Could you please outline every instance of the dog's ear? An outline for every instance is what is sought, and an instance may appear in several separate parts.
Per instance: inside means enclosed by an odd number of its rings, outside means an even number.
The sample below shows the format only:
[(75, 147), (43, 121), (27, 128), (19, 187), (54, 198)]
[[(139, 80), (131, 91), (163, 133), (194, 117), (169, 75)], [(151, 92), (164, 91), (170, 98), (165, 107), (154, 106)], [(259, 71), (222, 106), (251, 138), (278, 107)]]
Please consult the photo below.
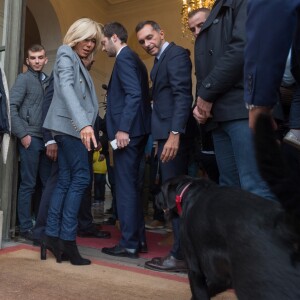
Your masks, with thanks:
[(176, 198), (178, 187), (183, 186), (194, 179), (188, 176), (183, 175), (185, 176), (181, 176), (175, 177), (166, 181), (166, 182), (161, 185), (161, 192), (156, 196), (155, 201), (157, 207), (164, 210), (168, 209), (171, 214), (174, 211), (175, 214), (179, 213), (177, 211), (176, 202)]
[(167, 207), (170, 211), (171, 210), (175, 207), (176, 207), (176, 201), (175, 203), (176, 197), (176, 188), (178, 184), (177, 178), (173, 178), (173, 179), (167, 181), (162, 185), (161, 189), (163, 196), (165, 203), (166, 201)]

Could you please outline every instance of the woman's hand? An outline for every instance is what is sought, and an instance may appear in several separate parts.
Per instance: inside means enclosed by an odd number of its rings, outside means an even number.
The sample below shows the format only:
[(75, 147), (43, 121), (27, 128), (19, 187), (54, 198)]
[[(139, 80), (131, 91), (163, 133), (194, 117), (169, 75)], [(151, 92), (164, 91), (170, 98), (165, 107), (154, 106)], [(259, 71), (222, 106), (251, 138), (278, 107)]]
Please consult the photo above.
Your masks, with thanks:
[(93, 144), (95, 149), (97, 147), (97, 143), (96, 140), (92, 126), (85, 126), (80, 132), (80, 136), (83, 144), (84, 144), (88, 151), (92, 150), (91, 149), (91, 141)]

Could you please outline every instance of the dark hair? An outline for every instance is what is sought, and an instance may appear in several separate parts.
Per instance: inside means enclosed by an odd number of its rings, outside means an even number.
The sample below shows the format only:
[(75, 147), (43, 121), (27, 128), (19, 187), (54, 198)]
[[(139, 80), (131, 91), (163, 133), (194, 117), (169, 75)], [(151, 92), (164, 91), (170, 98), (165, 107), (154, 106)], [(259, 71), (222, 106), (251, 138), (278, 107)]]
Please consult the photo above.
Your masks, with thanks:
[(105, 24), (103, 28), (104, 37), (111, 38), (115, 33), (121, 41), (122, 43), (126, 43), (128, 38), (128, 34), (126, 28), (121, 24), (117, 22), (110, 22), (112, 23)]
[(205, 12), (209, 14), (210, 13), (210, 9), (203, 7), (201, 8), (200, 8), (193, 10), (188, 13), (188, 18), (189, 18), (193, 17), (196, 13), (201, 12)]
[(161, 29), (158, 23), (154, 21), (150, 20), (145, 20), (147, 21), (142, 21), (138, 23), (135, 29), (136, 33), (138, 33), (145, 25), (149, 25), (153, 27), (152, 28), (156, 31), (159, 32)]
[(29, 55), (29, 51), (34, 52), (36, 52), (44, 50), (45, 51), (45, 55), (46, 53), (44, 46), (43, 46), (39, 44), (33, 44), (28, 48), (27, 53), (27, 55)]

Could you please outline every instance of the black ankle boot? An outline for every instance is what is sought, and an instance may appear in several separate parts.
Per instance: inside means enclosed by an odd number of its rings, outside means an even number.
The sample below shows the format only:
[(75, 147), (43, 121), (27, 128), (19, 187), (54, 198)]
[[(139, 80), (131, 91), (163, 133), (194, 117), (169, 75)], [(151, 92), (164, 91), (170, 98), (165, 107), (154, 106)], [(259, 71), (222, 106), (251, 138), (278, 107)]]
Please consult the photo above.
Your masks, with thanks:
[(81, 256), (78, 250), (76, 242), (74, 241), (61, 240), (62, 242), (63, 247), (62, 250), (65, 255), (67, 255), (72, 265), (87, 265), (91, 264), (91, 261), (87, 259), (81, 257)]
[(62, 259), (61, 254), (62, 254), (60, 242), (58, 237), (54, 237), (48, 236), (46, 235), (44, 239), (41, 242), (41, 260), (46, 260), (47, 256), (47, 249), (50, 250), (55, 257), (57, 263), (61, 263), (62, 261)]

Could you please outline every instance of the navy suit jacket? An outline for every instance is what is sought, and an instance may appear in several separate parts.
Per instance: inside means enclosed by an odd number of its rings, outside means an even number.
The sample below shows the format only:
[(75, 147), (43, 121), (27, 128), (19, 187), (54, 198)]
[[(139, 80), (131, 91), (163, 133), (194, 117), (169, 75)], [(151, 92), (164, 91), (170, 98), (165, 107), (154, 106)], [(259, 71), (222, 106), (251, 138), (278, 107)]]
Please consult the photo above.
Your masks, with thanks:
[(154, 66), (151, 72), (153, 108), (152, 115), (152, 128), (151, 132), (154, 140), (163, 139), (168, 139), (170, 131), (176, 131), (181, 133), (185, 133), (187, 121), (190, 115), (192, 102), (192, 87), (191, 74), (192, 66), (189, 55), (186, 49), (176, 45), (171, 42), (161, 55), (158, 61)]
[(273, 0), (269, 1), (265, 0), (252, 0), (248, 2), (248, 15), (246, 27), (247, 35), (247, 42), (245, 52), (244, 78), (245, 82), (245, 102), (259, 106), (273, 106), (278, 98), (277, 94), (282, 78), (289, 50), (293, 41), (294, 50), (292, 62), (292, 69), (297, 81), (300, 82), (300, 73), (295, 71), (299, 68), (300, 56), (300, 0)]
[(145, 66), (136, 53), (126, 46), (121, 51), (116, 58), (116, 60), (108, 87), (107, 96), (107, 103), (106, 118), (107, 132), (109, 140), (114, 140), (117, 131), (123, 131), (129, 133), (130, 138), (144, 135), (150, 133), (151, 111), (151, 106), (149, 96), (148, 74)]

